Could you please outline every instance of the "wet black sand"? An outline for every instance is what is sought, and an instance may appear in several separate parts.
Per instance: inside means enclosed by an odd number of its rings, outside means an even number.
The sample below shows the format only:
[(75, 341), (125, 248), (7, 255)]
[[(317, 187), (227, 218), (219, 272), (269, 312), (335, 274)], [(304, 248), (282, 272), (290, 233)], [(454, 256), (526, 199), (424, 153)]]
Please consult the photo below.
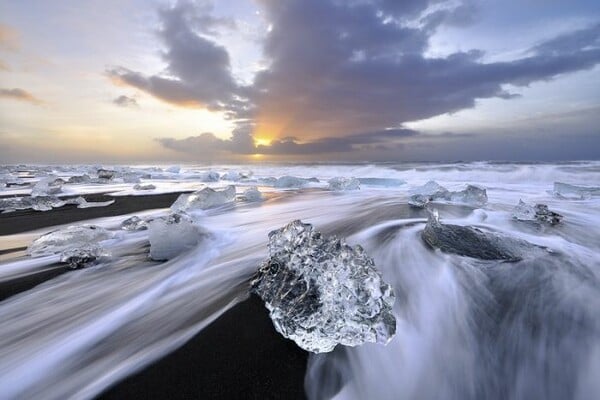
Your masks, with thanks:
[[(305, 399), (303, 384), (308, 354), (296, 346), (292, 341), (285, 339), (276, 332), (261, 300), (253, 296), (247, 300), (235, 306), (198, 334), (182, 347), (144, 369), (109, 388), (97, 398), (102, 399)], [(78, 209), (74, 206), (67, 206), (45, 212), (28, 210), (0, 215), (0, 235), (8, 235), (60, 224), (131, 213), (144, 210), (169, 207), (180, 193), (154, 195), (116, 197), (114, 205), (98, 208)], [(10, 281), (0, 283), (0, 300), (24, 292), (45, 281), (69, 270), (58, 265), (52, 269)], [(111, 199), (101, 195), (85, 196), (88, 201), (105, 201)]]

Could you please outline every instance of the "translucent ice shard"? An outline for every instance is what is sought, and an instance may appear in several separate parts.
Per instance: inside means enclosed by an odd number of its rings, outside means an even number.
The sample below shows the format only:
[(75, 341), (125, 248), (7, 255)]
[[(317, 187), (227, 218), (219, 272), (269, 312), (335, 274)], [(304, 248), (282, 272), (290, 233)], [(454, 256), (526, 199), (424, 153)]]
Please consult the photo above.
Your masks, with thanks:
[(156, 189), (156, 186), (152, 184), (141, 184), (137, 183), (139, 184), (134, 185), (133, 189), (136, 190), (152, 190)]
[(207, 232), (193, 224), (192, 218), (184, 214), (172, 214), (166, 217), (156, 218), (148, 223), (150, 247), (150, 257), (154, 260), (161, 261), (171, 259), (188, 250), (196, 246), (201, 240), (207, 236)]
[(450, 193), (450, 200), (454, 202), (466, 204), (474, 206), (482, 206), (486, 204), (488, 200), (487, 196), (486, 189), (478, 186), (472, 185), (468, 185), (465, 190)]
[(94, 225), (80, 225), (76, 226), (71, 226), (53, 231), (41, 236), (37, 239), (29, 246), (27, 251), (30, 256), (34, 257), (38, 257), (61, 253), (67, 250), (82, 248), (91, 245), (98, 245), (99, 242), (114, 237), (111, 232), (101, 227)]
[(427, 183), (421, 186), (413, 188), (411, 191), (412, 194), (417, 194), (429, 196), (436, 198), (443, 198), (447, 196), (449, 192), (446, 188), (434, 181), (428, 181)]
[(100, 246), (92, 244), (88, 244), (79, 248), (75, 248), (64, 250), (61, 254), (60, 262), (67, 263), (71, 269), (80, 269), (94, 264), (98, 259), (106, 254), (104, 250)]
[(529, 221), (549, 224), (550, 225), (555, 225), (561, 222), (563, 216), (548, 209), (548, 206), (544, 204), (537, 204), (534, 206), (529, 205), (520, 200), (518, 205), (513, 209), (513, 218), (522, 221)]
[(137, 216), (133, 216), (121, 222), (121, 229), (129, 231), (135, 231), (144, 230), (148, 229), (147, 222), (143, 220)]
[(263, 199), (262, 194), (256, 187), (250, 187), (244, 191), (242, 196), (246, 201), (253, 202), (260, 201)]
[(588, 199), (594, 196), (600, 195), (600, 187), (589, 187), (579, 186), (558, 182), (554, 182), (554, 196), (567, 199)]
[(270, 258), (262, 263), (252, 284), (252, 291), (261, 297), (269, 311), (276, 330), (284, 336), (293, 340), (302, 348), (316, 353), (329, 352), (338, 344), (354, 346), (367, 342), (388, 343), (396, 332), (396, 321), (391, 309), (395, 298), (392, 289), (382, 278), (375, 268), (373, 261), (360, 246), (351, 247), (336, 237), (326, 238), (314, 231), (312, 225), (297, 220), (269, 234), (269, 248)]
[(180, 195), (176, 201), (171, 206), (171, 210), (175, 212), (181, 212), (206, 209), (217, 206), (234, 201), (235, 200), (236, 190), (235, 186), (229, 185), (225, 189), (218, 191), (208, 187), (192, 193)]
[(423, 240), (432, 248), (437, 248), (444, 252), (485, 260), (499, 260), (511, 262), (515, 262), (522, 259), (527, 255), (533, 255), (544, 249), (526, 241), (490, 232), (486, 232), (474, 227), (446, 224), (442, 224), (439, 220), (437, 210), (434, 210), (430, 215), (426, 226), (421, 235)]
[(48, 177), (42, 179), (36, 183), (33, 187), (31, 191), (31, 195), (32, 197), (53, 195), (61, 192), (62, 186), (65, 182), (60, 178)]
[(329, 190), (337, 191), (356, 190), (360, 189), (360, 182), (358, 179), (354, 178), (339, 177), (335, 177), (328, 181), (329, 186)]

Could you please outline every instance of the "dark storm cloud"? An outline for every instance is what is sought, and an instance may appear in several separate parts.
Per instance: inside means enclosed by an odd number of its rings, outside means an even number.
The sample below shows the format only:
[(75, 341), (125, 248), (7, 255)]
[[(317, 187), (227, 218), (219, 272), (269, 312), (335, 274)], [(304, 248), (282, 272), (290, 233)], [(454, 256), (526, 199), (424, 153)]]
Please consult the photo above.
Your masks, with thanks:
[(165, 47), (162, 56), (168, 66), (162, 74), (149, 76), (121, 67), (110, 68), (107, 73), (113, 80), (137, 88), (165, 101), (180, 105), (205, 107), (212, 110), (235, 110), (241, 112), (243, 107), (238, 94), (242, 89), (234, 80), (231, 74), (229, 54), (223, 46), (217, 44), (212, 38), (221, 27), (233, 28), (235, 24), (231, 20), (215, 18), (209, 15), (211, 7), (206, 3), (195, 4), (185, 1), (181, 1), (172, 7), (159, 10), (161, 25), (158, 35)]
[(126, 96), (127, 95), (121, 95), (116, 98), (112, 101), (113, 103), (114, 104), (120, 107), (129, 107), (138, 108), (139, 106), (135, 98)]
[(263, 51), (269, 67), (256, 74), (253, 85), (243, 86), (232, 77), (229, 53), (218, 42), (219, 30), (235, 28), (233, 22), (211, 16), (211, 6), (182, 1), (159, 12), (161, 24), (159, 36), (163, 43), (166, 69), (163, 73), (149, 76), (121, 67), (112, 68), (107, 72), (114, 80), (137, 88), (170, 103), (225, 111), (229, 118), (267, 129), (260, 135), (275, 138), (271, 145), (255, 148), (251, 132), (238, 135), (237, 139), (222, 140), (209, 133), (183, 140), (159, 139), (163, 145), (175, 150), (189, 152), (188, 148), (209, 149), (240, 154), (259, 152), (269, 154), (314, 154), (358, 151), (366, 146), (385, 147), (388, 142), (381, 136), (406, 135), (402, 124), (473, 107), (477, 99), (494, 98), (510, 99), (518, 95), (505, 90), (505, 85), (526, 86), (533, 82), (553, 79), (559, 75), (591, 68), (600, 62), (600, 25), (594, 25), (551, 38), (532, 47), (520, 58), (502, 62), (485, 62), (481, 50), (457, 52), (441, 57), (426, 56), (431, 36), (443, 25), (464, 26), (477, 21), (478, 9), (474, 1), (418, 0), (397, 1), (391, 0), (258, 0), (271, 27), (264, 38)]
[(23, 89), (17, 88), (8, 89), (6, 88), (0, 88), (0, 98), (10, 99), (19, 101), (28, 102), (35, 105), (39, 105), (43, 104), (43, 101), (33, 95), (29, 92)]

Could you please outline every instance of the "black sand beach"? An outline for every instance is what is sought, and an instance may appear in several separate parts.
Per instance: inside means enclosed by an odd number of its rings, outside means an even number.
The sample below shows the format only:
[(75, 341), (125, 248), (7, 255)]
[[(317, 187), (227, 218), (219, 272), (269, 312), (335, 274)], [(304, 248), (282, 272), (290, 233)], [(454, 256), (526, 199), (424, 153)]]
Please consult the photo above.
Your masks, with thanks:
[[(308, 353), (297, 347), (292, 341), (285, 339), (276, 332), (261, 300), (253, 296), (227, 312), (179, 349), (105, 391), (98, 398), (105, 399), (305, 399), (303, 384)], [(7, 235), (55, 225), (101, 217), (120, 215), (144, 210), (168, 207), (180, 193), (171, 194), (115, 197), (115, 203), (107, 207), (79, 209), (72, 205), (46, 212), (22, 211), (0, 215), (0, 235)], [(69, 270), (58, 264), (56, 268), (15, 280), (0, 285), (0, 301), (28, 289)], [(85, 196), (90, 201), (106, 201), (108, 196)]]

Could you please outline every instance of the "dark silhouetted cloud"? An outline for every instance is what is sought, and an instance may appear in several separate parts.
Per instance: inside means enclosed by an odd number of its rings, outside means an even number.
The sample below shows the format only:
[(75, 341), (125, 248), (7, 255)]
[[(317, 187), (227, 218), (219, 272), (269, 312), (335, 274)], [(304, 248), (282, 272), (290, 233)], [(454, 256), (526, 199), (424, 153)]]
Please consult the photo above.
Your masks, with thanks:
[[(402, 124), (474, 107), (477, 99), (495, 98), (510, 99), (519, 95), (507, 91), (506, 85), (525, 86), (534, 82), (553, 79), (560, 75), (591, 68), (600, 62), (600, 25), (587, 26), (538, 43), (517, 59), (499, 62), (485, 62), (483, 51), (477, 49), (433, 57), (428, 55), (430, 39), (441, 26), (463, 26), (477, 22), (478, 10), (475, 1), (417, 0), (398, 1), (390, 0), (258, 0), (270, 27), (262, 45), (267, 67), (256, 74), (253, 84), (245, 87), (233, 78), (228, 51), (218, 43), (219, 30), (236, 28), (232, 21), (212, 17), (210, 5), (181, 1), (159, 12), (161, 27), (158, 33), (165, 49), (162, 55), (167, 67), (162, 73), (150, 76), (118, 66), (106, 71), (113, 80), (142, 90), (169, 103), (224, 111), (229, 118), (254, 125), (256, 130), (225, 141), (207, 133), (182, 140), (163, 138), (160, 143), (174, 150), (189, 152), (188, 148), (211, 149), (239, 154), (258, 152), (266, 154), (310, 154), (357, 151), (369, 145), (375, 148), (387, 145), (395, 134), (395, 146), (409, 134)], [(254, 146), (253, 135), (273, 139), (270, 146)]]
[(111, 101), (114, 102), (112, 103), (120, 107), (129, 107), (138, 108), (139, 106), (135, 98), (126, 96), (127, 95), (121, 95)]
[(0, 88), (0, 98), (10, 99), (20, 101), (28, 102), (35, 105), (39, 105), (43, 104), (43, 101), (39, 99), (24, 89), (16, 88), (9, 89), (5, 88)]

